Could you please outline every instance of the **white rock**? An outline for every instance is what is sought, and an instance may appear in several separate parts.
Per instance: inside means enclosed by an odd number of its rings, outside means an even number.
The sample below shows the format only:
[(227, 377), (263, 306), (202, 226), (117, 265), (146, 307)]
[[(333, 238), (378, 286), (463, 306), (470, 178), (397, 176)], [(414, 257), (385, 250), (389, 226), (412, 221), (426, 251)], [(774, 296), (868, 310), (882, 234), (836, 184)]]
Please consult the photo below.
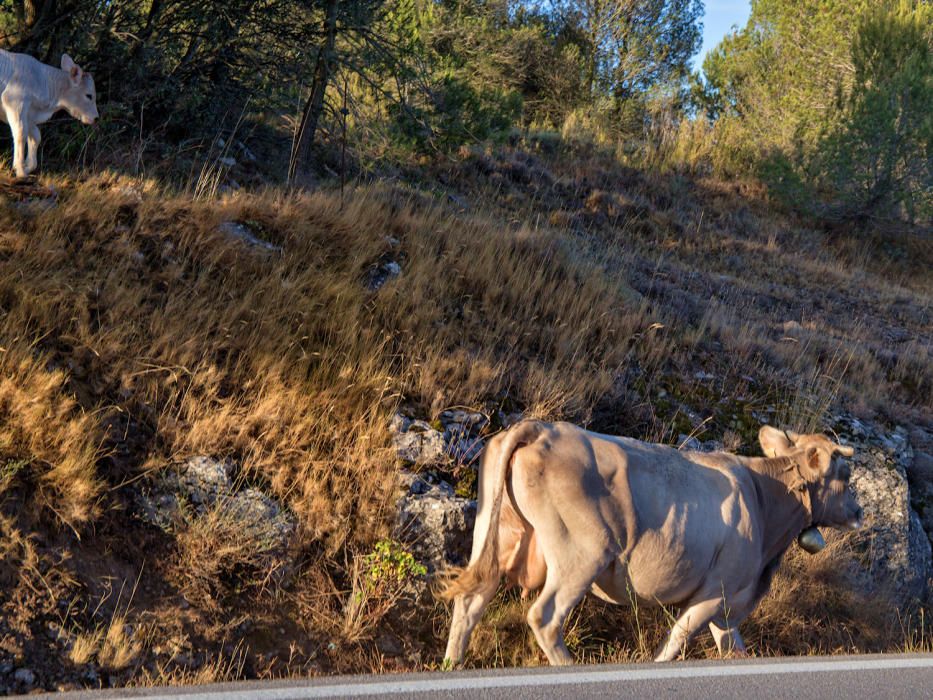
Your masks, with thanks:
[(432, 429), (425, 431), (409, 431), (405, 433), (395, 435), (393, 439), (398, 455), (402, 460), (418, 464), (427, 464), (442, 461), (446, 452), (446, 446), (443, 434), (438, 431)]
[(219, 225), (218, 230), (229, 237), (246, 244), (251, 247), (260, 249), (267, 252), (283, 252), (281, 247), (260, 238), (246, 225), (235, 221), (225, 221)]
[(919, 517), (910, 505), (907, 471), (913, 460), (912, 449), (906, 440), (897, 439), (878, 426), (870, 426), (847, 415), (837, 416), (835, 428), (842, 443), (854, 447), (855, 455), (850, 461), (852, 468), (851, 485), (865, 514), (866, 526), (851, 535), (854, 548), (864, 553), (861, 564), (853, 565), (850, 573), (855, 582), (861, 585), (867, 594), (887, 593), (894, 604), (902, 607), (927, 594), (933, 574), (931, 547)]
[(369, 272), (366, 284), (370, 291), (376, 291), (386, 284), (391, 279), (397, 277), (401, 274), (402, 268), (398, 262), (390, 260), (381, 264), (377, 267), (373, 267)]
[[(476, 502), (453, 495), (451, 487), (445, 482), (440, 482), (448, 488), (444, 489), (439, 485), (433, 486), (420, 493), (414, 493), (410, 486), (404, 490), (398, 504), (398, 513), (395, 531), (396, 537), (409, 545), (413, 554), (433, 572), (451, 565), (466, 564), (472, 543), (472, 530), (476, 512)], [(421, 477), (402, 474), (402, 484), (416, 480)]]
[(399, 413), (395, 413), (390, 420), (389, 425), (390, 432), (397, 434), (406, 432), (411, 422), (411, 420)]
[(230, 477), (234, 467), (231, 462), (206, 456), (195, 456), (159, 475), (150, 486), (141, 489), (137, 500), (140, 518), (168, 532), (174, 532), (178, 524), (203, 515), (213, 508), (217, 508), (234, 520), (243, 537), (248, 538), (255, 549), (262, 554), (284, 555), (289, 541), (296, 528), (297, 522), (293, 514), (277, 501), (256, 488), (250, 487), (239, 489)]

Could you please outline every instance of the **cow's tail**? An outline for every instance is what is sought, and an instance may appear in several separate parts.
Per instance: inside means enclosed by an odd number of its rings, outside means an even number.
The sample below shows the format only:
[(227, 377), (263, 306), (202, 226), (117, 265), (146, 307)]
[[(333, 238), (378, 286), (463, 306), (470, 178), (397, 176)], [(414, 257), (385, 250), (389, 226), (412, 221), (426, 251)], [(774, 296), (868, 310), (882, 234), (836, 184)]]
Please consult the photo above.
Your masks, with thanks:
[[(492, 501), (490, 505), (490, 514), (482, 546), (478, 555), (465, 569), (452, 569), (439, 585), (439, 596), (449, 600), (461, 594), (472, 594), (484, 588), (492, 582), (498, 582), (499, 572), (498, 542), (499, 538), (499, 519), (512, 457), (516, 450), (535, 441), (542, 431), (542, 424), (536, 421), (524, 421), (511, 428), (504, 436), (497, 454), (489, 455), (488, 467), (494, 470)], [(474, 531), (474, 537), (484, 536), (479, 532)]]

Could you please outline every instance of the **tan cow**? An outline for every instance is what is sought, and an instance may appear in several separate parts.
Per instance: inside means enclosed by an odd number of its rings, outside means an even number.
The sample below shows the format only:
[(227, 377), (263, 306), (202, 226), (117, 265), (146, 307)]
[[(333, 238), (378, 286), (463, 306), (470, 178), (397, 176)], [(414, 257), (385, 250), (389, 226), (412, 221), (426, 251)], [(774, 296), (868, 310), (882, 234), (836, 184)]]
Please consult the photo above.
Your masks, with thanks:
[(677, 658), (695, 632), (708, 624), (720, 651), (745, 652), (737, 625), (749, 615), (766, 592), (783, 553), (803, 529), (815, 524), (851, 530), (861, 526), (862, 512), (848, 488), (849, 468), (833, 455), (852, 456), (853, 451), (819, 435), (799, 435), (764, 426), (758, 436), (767, 458), (752, 458), (723, 453), (682, 452), (668, 446), (594, 433), (568, 423), (523, 422), (490, 441), (480, 465), (479, 503), (470, 565), (446, 585), (443, 595), (455, 601), (446, 657), (451, 664), (461, 663), (471, 634), (497, 589), (501, 574), (527, 591), (543, 588), (526, 616), (538, 642), (552, 664), (572, 663), (561, 632), (566, 616), (588, 591), (613, 604), (629, 603), (631, 590), (642, 600), (680, 607), (681, 613), (654, 660), (667, 661)]

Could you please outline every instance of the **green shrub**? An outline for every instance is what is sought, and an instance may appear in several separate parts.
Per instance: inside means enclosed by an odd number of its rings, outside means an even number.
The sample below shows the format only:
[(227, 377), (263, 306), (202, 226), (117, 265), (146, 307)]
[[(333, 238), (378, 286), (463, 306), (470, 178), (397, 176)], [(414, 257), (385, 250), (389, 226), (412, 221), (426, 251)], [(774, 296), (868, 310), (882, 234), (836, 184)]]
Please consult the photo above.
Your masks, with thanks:
[(465, 143), (504, 138), (522, 113), (522, 97), (517, 91), (505, 91), (494, 88), (476, 88), (463, 79), (449, 75), (441, 79), (432, 92), (430, 103), (422, 107), (413, 107), (409, 105), (398, 105), (389, 109), (394, 116), (394, 135), (403, 144), (416, 149), (425, 150), (432, 146), (447, 149), (455, 148)]
[(890, 216), (904, 212), (910, 219), (929, 218), (933, 212), (933, 169), (930, 164), (933, 153), (933, 6), (903, 1), (870, 11), (862, 18), (852, 45), (852, 60), (855, 76), (850, 93), (840, 97), (841, 128), (827, 134), (821, 142), (812, 168), (814, 183), (827, 189), (833, 214), (845, 216)]
[(403, 545), (393, 540), (384, 539), (377, 542), (372, 552), (363, 558), (365, 579), (373, 588), (400, 583), (410, 578), (426, 575), (427, 571), (426, 567), (418, 562), (411, 553), (406, 550)]

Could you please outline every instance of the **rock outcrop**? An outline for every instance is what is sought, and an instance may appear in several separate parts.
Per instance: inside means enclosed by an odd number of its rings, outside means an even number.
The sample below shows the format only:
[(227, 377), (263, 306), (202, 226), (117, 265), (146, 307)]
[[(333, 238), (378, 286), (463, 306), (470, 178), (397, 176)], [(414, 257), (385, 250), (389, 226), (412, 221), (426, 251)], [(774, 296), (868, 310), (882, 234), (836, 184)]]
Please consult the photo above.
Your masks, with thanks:
[(279, 246), (263, 239), (246, 224), (238, 221), (223, 221), (219, 226), (218, 230), (225, 235), (231, 240), (244, 244), (248, 248), (268, 253), (281, 253), (283, 249)]
[(908, 480), (911, 492), (911, 504), (918, 515), (928, 538), (933, 542), (933, 434), (922, 428), (916, 427), (910, 431), (910, 442), (914, 452), (913, 461), (908, 470)]
[(489, 421), (483, 414), (457, 410), (443, 412), (434, 424), (421, 420), (412, 420), (399, 414), (393, 417), (390, 428), (399, 458), (418, 473), (405, 468), (401, 473), (401, 494), (398, 504), (396, 535), (410, 547), (412, 552), (432, 573), (451, 565), (463, 565), (468, 561), (476, 512), (476, 501), (463, 494), (458, 495), (442, 474), (454, 470), (461, 473), (461, 483), (474, 483), (477, 460), (485, 443), (480, 434)]
[(850, 579), (868, 595), (885, 594), (900, 608), (928, 595), (933, 573), (931, 546), (918, 515), (911, 506), (907, 474), (914, 458), (907, 431), (899, 427), (891, 431), (844, 414), (835, 420), (834, 428), (842, 442), (854, 448), (851, 484), (865, 513), (865, 527), (850, 536), (855, 549), (862, 554), (850, 568)]
[(409, 485), (400, 500), (397, 527), (397, 537), (407, 544), (415, 557), (425, 565), (431, 574), (450, 566), (461, 566), (467, 563), (472, 542), (472, 534), (476, 513), (476, 501), (456, 496), (451, 486), (444, 481), (431, 482), (420, 476), (408, 473), (403, 475), (403, 482)]
[(249, 542), (257, 555), (270, 560), (283, 560), (283, 570), (289, 541), (296, 528), (296, 520), (293, 514), (274, 499), (254, 487), (240, 487), (231, 476), (236, 466), (228, 461), (205, 456), (196, 456), (169, 468), (141, 487), (137, 498), (138, 514), (141, 519), (168, 532), (173, 532), (189, 523), (192, 519), (204, 516), (213, 509), (221, 508), (225, 518), (229, 518), (239, 537)]

